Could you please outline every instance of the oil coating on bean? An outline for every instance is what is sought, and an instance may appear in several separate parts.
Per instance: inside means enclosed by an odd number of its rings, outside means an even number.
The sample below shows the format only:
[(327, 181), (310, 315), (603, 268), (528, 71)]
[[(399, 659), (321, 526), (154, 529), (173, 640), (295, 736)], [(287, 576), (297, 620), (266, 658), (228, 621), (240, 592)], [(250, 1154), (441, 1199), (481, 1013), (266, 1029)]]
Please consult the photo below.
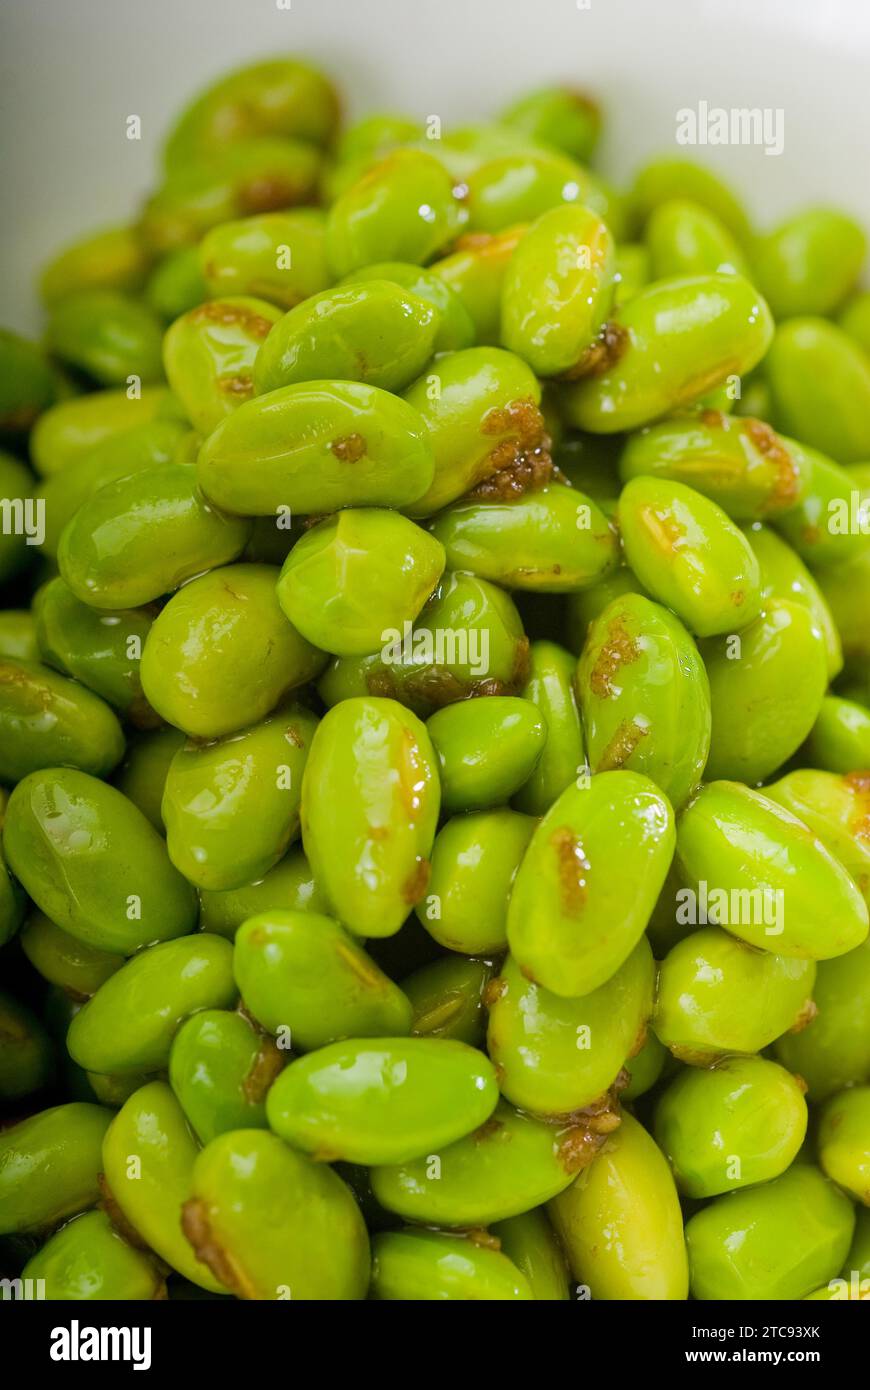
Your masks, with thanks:
[[(701, 159), (667, 155), (640, 165), (629, 186), (611, 179), (609, 112), (625, 95), (594, 86), (595, 15), (571, 26), (590, 91), (554, 55), (526, 91), (505, 90), (498, 43), (456, 109), (431, 99), (440, 74), (424, 44), (404, 74), (414, 110), (392, 109), (395, 73), (335, 35), (321, 57), (267, 53), (193, 90), (162, 135), (140, 91), (156, 173), (141, 204), (107, 226), (76, 205), (83, 231), (38, 268), (39, 329), (0, 336), (0, 1299), (34, 1287), (49, 1301), (591, 1301), (571, 1372), (589, 1380), (592, 1345), (606, 1345), (611, 1379), (624, 1350), (602, 1336), (602, 1302), (854, 1301), (870, 1296), (870, 323), (865, 230), (848, 209), (815, 202), (830, 173), (806, 159), (741, 159), (739, 192)], [(758, 226), (773, 171), (784, 179), (790, 215)], [(834, 130), (810, 82), (804, 124)], [(71, 184), (55, 141), (54, 219)], [(94, 111), (103, 110), (104, 63), (87, 71)], [(634, 115), (647, 99), (645, 71), (631, 58)], [(487, 82), (501, 93), (487, 116), (478, 99)]]

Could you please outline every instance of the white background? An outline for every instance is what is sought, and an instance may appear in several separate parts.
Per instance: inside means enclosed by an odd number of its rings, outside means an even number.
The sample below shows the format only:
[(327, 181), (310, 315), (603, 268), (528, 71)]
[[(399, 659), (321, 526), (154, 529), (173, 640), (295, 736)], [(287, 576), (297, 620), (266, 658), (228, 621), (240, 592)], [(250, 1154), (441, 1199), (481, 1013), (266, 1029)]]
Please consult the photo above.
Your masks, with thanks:
[[(437, 113), (446, 124), (486, 117), (516, 93), (540, 82), (568, 81), (598, 94), (606, 110), (607, 132), (599, 162), (604, 172), (624, 181), (647, 155), (674, 150), (675, 112), (703, 99), (715, 106), (785, 108), (785, 151), (779, 158), (766, 157), (760, 147), (710, 148), (698, 152), (732, 177), (762, 225), (801, 203), (836, 201), (870, 221), (870, 0), (580, 0), (495, 0), (291, 0), (290, 10), (278, 10), (276, 0), (3, 0), (0, 82), (2, 225), (0, 232), (0, 322), (32, 331), (39, 323), (32, 283), (33, 270), (64, 241), (98, 225), (130, 218), (153, 178), (161, 136), (174, 113), (200, 86), (228, 67), (275, 52), (296, 52), (320, 63), (340, 85), (350, 115), (392, 106), (422, 117)], [(125, 139), (125, 119), (132, 113), (143, 119), (142, 142)]]

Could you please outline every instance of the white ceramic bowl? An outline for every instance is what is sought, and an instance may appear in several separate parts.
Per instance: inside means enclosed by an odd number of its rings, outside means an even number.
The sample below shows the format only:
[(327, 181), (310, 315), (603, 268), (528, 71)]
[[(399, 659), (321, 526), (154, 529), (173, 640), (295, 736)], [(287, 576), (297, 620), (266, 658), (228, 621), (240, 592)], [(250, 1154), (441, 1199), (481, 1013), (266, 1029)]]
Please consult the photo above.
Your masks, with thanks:
[[(34, 272), (66, 239), (131, 216), (154, 178), (160, 141), (170, 119), (197, 89), (227, 68), (270, 53), (296, 52), (320, 63), (339, 84), (351, 116), (369, 109), (400, 108), (420, 116), (439, 115), (445, 124), (488, 117), (519, 92), (541, 82), (567, 81), (598, 94), (606, 111), (606, 134), (598, 163), (619, 182), (652, 153), (677, 151), (678, 111), (708, 109), (782, 111), (783, 152), (768, 156), (762, 144), (708, 145), (697, 152), (734, 181), (761, 225), (802, 204), (834, 201), (870, 222), (870, 93), (870, 2), (861, 0), (5, 0), (2, 76), (3, 139), (0, 322), (31, 332), (40, 324), (33, 287)], [(141, 116), (142, 140), (125, 138), (127, 116)]]

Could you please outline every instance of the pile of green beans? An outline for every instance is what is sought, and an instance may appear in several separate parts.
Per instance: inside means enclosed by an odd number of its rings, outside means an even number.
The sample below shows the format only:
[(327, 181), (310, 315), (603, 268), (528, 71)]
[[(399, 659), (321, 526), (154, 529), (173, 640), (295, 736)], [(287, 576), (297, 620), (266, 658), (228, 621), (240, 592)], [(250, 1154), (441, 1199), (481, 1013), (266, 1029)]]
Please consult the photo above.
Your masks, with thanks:
[(870, 293), (857, 288), (867, 245), (862, 228), (840, 210), (814, 207), (762, 234), (718, 176), (689, 158), (661, 158), (618, 191), (595, 166), (601, 114), (589, 96), (555, 86), (526, 94), (487, 124), (441, 130), (392, 112), (343, 125), (332, 81), (304, 62), (281, 57), (233, 72), (197, 97), (167, 136), (156, 188), (131, 224), (99, 231), (61, 252), (41, 274), (45, 327), (39, 343), (0, 333), (0, 1273), (53, 1299), (774, 1300), (870, 1298)]

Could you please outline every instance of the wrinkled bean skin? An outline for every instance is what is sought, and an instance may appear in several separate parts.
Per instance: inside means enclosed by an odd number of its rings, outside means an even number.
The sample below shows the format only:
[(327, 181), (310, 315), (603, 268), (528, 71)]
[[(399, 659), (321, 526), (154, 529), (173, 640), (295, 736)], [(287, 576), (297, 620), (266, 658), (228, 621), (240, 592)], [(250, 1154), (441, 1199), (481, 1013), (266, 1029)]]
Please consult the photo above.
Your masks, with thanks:
[(343, 278), (341, 285), (361, 284), (373, 280), (393, 282), (411, 295), (429, 303), (436, 312), (437, 321), (433, 349), (437, 353), (453, 351), (471, 346), (477, 335), (469, 312), (456, 292), (435, 271), (405, 262), (385, 261), (362, 267)]
[(777, 1064), (758, 1058), (727, 1058), (710, 1069), (687, 1069), (667, 1088), (656, 1107), (655, 1138), (671, 1163), (679, 1189), (691, 1197), (706, 1197), (780, 1176), (794, 1159), (805, 1137), (808, 1111), (798, 1081)]
[(295, 627), (319, 649), (347, 657), (371, 655), (383, 647), (390, 632), (414, 621), (433, 592), (445, 569), (445, 551), (440, 541), (404, 517), (384, 509), (348, 509), (310, 529), (295, 545), (283, 565), (277, 588), (279, 603)]
[[(789, 1031), (806, 1025), (813, 1015), (812, 996), (816, 972), (815, 962), (772, 954), (749, 946), (715, 927), (701, 927), (673, 946), (661, 964), (653, 1026), (656, 1035), (677, 1059), (689, 1065), (708, 1066), (727, 1053), (756, 1054)], [(751, 1011), (744, 1009), (746, 998), (756, 1001)]]
[(868, 784), (863, 773), (840, 777), (824, 772), (806, 769), (790, 772), (767, 788), (768, 795), (811, 829), (835, 858), (847, 869), (865, 898), (870, 894), (870, 847), (867, 842)]
[(496, 585), (463, 572), (446, 571), (414, 624), (388, 630), (382, 650), (368, 658), (338, 659), (331, 663), (318, 684), (319, 692), (329, 707), (346, 698), (368, 694), (397, 700), (425, 718), (439, 708), (473, 696), (518, 695), (529, 670), (529, 645), (518, 610), (509, 595)]
[(838, 1271), (848, 1251), (855, 1223), (854, 1210), (846, 1197), (813, 1166), (799, 1162), (773, 1182), (719, 1197), (688, 1221), (686, 1231), (690, 1270), (690, 1286), (694, 1297), (702, 1301), (720, 1299), (801, 1298)]
[(528, 228), (523, 225), (493, 234), (477, 233), (461, 239), (452, 253), (433, 263), (432, 270), (459, 298), (472, 322), (476, 341), (479, 345), (498, 345), (500, 338), (500, 322), (503, 284), (512, 255)]

